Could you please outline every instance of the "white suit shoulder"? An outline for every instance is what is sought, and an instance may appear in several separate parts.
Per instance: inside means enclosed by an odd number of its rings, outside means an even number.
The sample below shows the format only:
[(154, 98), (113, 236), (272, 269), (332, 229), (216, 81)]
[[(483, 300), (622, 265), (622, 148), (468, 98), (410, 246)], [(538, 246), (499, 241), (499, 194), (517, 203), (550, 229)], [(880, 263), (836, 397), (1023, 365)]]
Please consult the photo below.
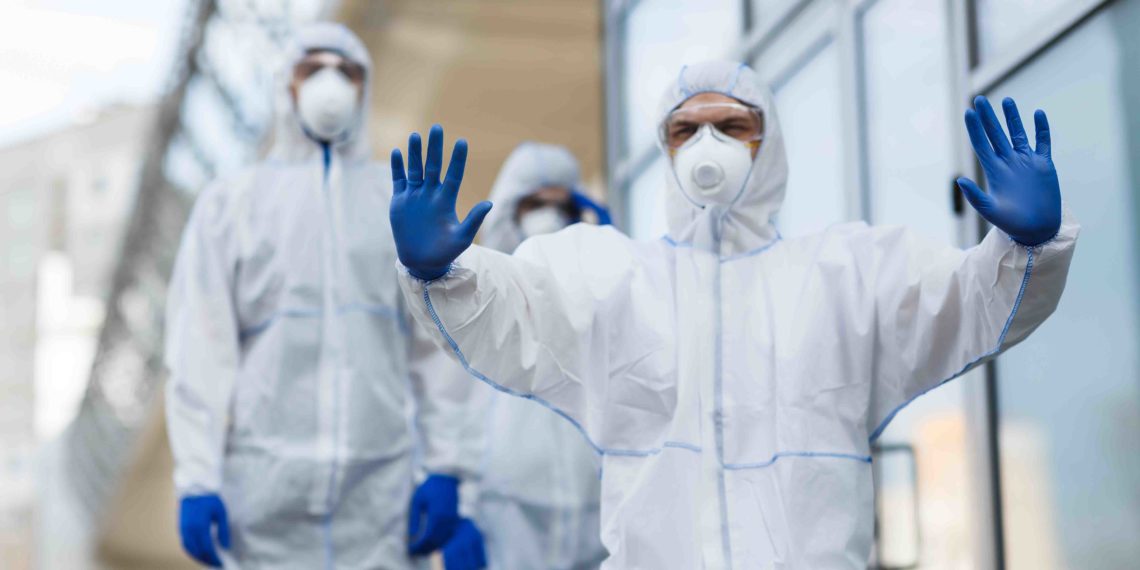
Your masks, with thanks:
[(218, 230), (235, 217), (237, 210), (243, 207), (250, 199), (256, 178), (261, 165), (252, 165), (217, 178), (202, 189), (195, 200), (192, 222), (202, 226)]
[(584, 282), (595, 297), (605, 297), (616, 288), (627, 282), (638, 266), (640, 244), (610, 226), (600, 226), (579, 223), (568, 227), (556, 233), (533, 237), (523, 242), (513, 254), (519, 259), (544, 266), (553, 273), (559, 283)]
[[(789, 240), (790, 250), (801, 254), (793, 257), (819, 263), (843, 261), (852, 264), (851, 269), (870, 278), (872, 272), (878, 272), (884, 263), (890, 264), (907, 260), (913, 262), (916, 268), (922, 265), (923, 260), (930, 262), (936, 259), (955, 259), (966, 254), (966, 250), (958, 247), (947, 241), (935, 240), (907, 226), (890, 224), (870, 225), (862, 220), (835, 224), (816, 234)], [(816, 255), (801, 256), (804, 251), (813, 252)]]

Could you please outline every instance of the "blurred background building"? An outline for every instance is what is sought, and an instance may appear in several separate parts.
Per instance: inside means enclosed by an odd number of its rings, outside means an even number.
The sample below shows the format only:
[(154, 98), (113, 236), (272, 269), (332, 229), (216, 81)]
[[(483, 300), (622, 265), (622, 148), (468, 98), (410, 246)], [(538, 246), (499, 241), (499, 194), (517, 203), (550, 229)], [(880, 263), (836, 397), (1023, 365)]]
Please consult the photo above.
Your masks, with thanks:
[(508, 152), (524, 139), (564, 143), (580, 157), (590, 190), (613, 203), (624, 231), (649, 239), (663, 232), (664, 162), (653, 141), (657, 98), (682, 64), (714, 57), (747, 60), (772, 84), (789, 148), (791, 178), (780, 230), (793, 237), (846, 219), (908, 224), (938, 240), (969, 246), (985, 230), (952, 190), (956, 175), (980, 176), (961, 125), (961, 112), (974, 95), (1015, 96), (1026, 114), (1036, 106), (1049, 110), (1065, 198), (1084, 228), (1065, 297), (1055, 316), (1029, 341), (1000, 360), (919, 400), (896, 418), (876, 450), (878, 568), (1129, 569), (1140, 556), (1140, 153), (1140, 34), (1140, 0), (185, 0), (157, 3), (138, 0), (15, 0), (0, 10), (0, 75), (15, 90), (0, 95), (0, 344), (0, 569), (193, 568), (179, 550), (161, 397), (162, 310), (172, 258), (189, 205), (202, 185), (257, 158), (271, 117), (272, 85), (292, 28), (311, 19), (338, 18), (360, 34), (376, 63), (370, 132), (377, 158), (435, 121), (472, 142), (461, 211), (484, 197)]

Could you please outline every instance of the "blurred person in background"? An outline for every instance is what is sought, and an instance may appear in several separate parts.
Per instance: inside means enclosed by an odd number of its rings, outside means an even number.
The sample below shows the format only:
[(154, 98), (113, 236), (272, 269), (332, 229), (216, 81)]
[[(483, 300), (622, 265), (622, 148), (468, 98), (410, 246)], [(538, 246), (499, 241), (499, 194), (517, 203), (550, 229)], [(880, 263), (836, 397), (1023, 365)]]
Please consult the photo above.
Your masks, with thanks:
[(982, 242), (967, 251), (923, 239), (909, 228), (846, 223), (804, 238), (782, 239), (774, 226), (789, 175), (784, 143), (771, 95), (752, 68), (732, 61), (684, 66), (663, 96), (658, 115), (658, 139), (668, 167), (665, 185), (668, 233), (661, 241), (637, 242), (611, 229), (580, 224), (524, 242), (512, 256), (470, 244), (492, 205), (478, 203), (462, 222), (454, 212), (468, 146), (459, 140), (442, 180), (443, 131), (435, 126), (429, 135), (425, 167), (419, 134), (409, 139), (407, 171), (399, 149), (392, 152), (392, 225), (401, 264), (400, 284), (418, 322), (437, 329), (437, 338), (473, 376), (509, 393), (541, 402), (579, 425), (602, 454), (602, 540), (609, 553), (605, 568), (867, 568), (874, 528), (871, 445), (900, 409), (923, 394), (979, 365), (1026, 338), (1055, 310), (1064, 288), (1080, 227), (1063, 207), (1046, 114), (1036, 112), (1036, 145), (1032, 147), (1013, 100), (1004, 100), (1008, 138), (987, 99), (979, 97), (965, 115), (966, 128), (988, 182), (986, 192), (964, 177), (957, 182), (970, 204), (994, 227)]
[[(167, 419), (180, 503), (179, 525), (184, 549), (202, 564), (235, 568), (411, 568), (418, 564), (411, 556), (438, 549), (457, 528), (459, 478), (474, 470), (473, 444), (463, 444), (470, 381), (452, 385), (456, 366), (431, 345), (423, 330), (410, 320), (396, 283), (395, 254), (386, 210), (390, 196), (390, 175), (386, 166), (372, 162), (366, 134), (372, 63), (361, 41), (341, 25), (322, 22), (299, 29), (278, 98), (278, 114), (270, 156), (258, 164), (203, 190), (184, 232), (172, 280), (167, 317)], [(416, 401), (415, 426), (423, 446), (418, 459), (429, 474), (413, 496), (413, 440), (409, 423), (409, 395)]]
[[(607, 554), (599, 539), (600, 485), (596, 452), (573, 423), (537, 403), (508, 396), (489, 387), (480, 387), (490, 401), (475, 404), (487, 411), (484, 450), (480, 468), (475, 519), (486, 540), (487, 567), (496, 570), (584, 570), (597, 567)], [(510, 254), (527, 238), (557, 232), (592, 215), (600, 225), (611, 223), (608, 211), (581, 192), (578, 161), (564, 146), (526, 142), (515, 149), (507, 159), (494, 184), (489, 198), (497, 207), (489, 214), (480, 239), (484, 246)], [(481, 567), (481, 545), (475, 532), (457, 533), (443, 549), (447, 570), (467, 570)]]

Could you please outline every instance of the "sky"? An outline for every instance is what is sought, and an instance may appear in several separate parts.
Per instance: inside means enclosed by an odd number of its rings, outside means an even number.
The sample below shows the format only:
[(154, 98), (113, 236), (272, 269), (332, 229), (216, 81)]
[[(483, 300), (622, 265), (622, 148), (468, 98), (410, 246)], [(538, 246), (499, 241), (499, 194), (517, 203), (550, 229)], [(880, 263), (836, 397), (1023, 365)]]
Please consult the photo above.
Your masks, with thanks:
[(186, 0), (4, 0), (0, 5), (0, 82), (5, 88), (0, 91), (0, 146), (7, 146), (61, 128), (90, 116), (101, 107), (118, 103), (137, 103), (155, 100), (165, 85), (178, 44)]

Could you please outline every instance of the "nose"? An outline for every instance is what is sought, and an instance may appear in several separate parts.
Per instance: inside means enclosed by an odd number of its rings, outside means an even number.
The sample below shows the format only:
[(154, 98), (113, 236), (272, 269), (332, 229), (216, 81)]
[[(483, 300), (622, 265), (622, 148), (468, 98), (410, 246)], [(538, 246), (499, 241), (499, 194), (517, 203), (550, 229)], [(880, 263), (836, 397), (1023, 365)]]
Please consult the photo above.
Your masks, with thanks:
[(721, 183), (724, 179), (725, 174), (723, 169), (719, 164), (709, 161), (698, 163), (692, 170), (692, 177), (694, 182), (702, 189), (712, 189)]

